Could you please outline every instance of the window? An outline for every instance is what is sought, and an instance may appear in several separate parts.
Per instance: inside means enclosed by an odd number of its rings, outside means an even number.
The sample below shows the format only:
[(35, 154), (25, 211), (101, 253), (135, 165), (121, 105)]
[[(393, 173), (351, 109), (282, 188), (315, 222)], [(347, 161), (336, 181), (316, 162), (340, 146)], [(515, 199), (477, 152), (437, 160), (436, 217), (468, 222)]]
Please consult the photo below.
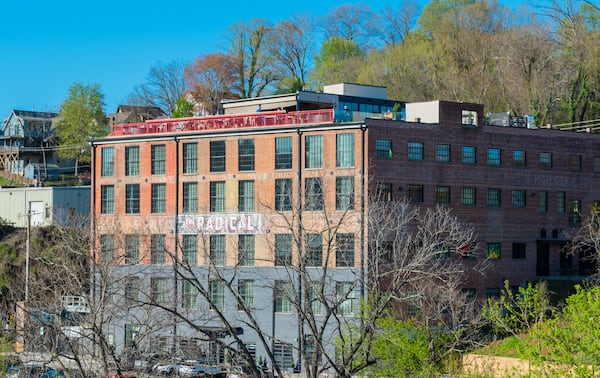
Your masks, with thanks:
[(411, 161), (420, 161), (424, 159), (423, 147), (423, 143), (415, 142), (408, 142), (408, 160)]
[(570, 154), (568, 160), (569, 167), (569, 171), (574, 172), (580, 172), (582, 168), (582, 164), (581, 166), (582, 160), (581, 155), (574, 154)]
[(569, 211), (568, 217), (569, 225), (572, 226), (580, 226), (581, 224), (581, 216), (580, 212), (581, 208), (581, 201), (577, 200), (570, 200), (568, 205)]
[(212, 309), (222, 311), (225, 309), (225, 285), (223, 281), (219, 280), (213, 280), (209, 282), (210, 301), (211, 300)]
[(127, 304), (135, 304), (139, 300), (140, 286), (140, 281), (139, 277), (130, 276), (126, 278), (124, 286), (124, 298)]
[(526, 259), (526, 244), (524, 243), (513, 243), (512, 246), (512, 259)]
[(306, 257), (305, 265), (311, 267), (322, 267), (322, 255), (323, 251), (322, 238), (322, 234), (306, 234)]
[(500, 288), (487, 288), (486, 291), (486, 298), (489, 299), (499, 299), (501, 295), (501, 291)]
[(292, 169), (292, 137), (275, 137), (275, 169)]
[(512, 207), (519, 208), (524, 208), (526, 205), (526, 191), (522, 190), (513, 190), (512, 193)]
[(354, 234), (336, 234), (336, 267), (352, 267), (355, 265), (354, 242)]
[(254, 186), (255, 182), (252, 180), (242, 180), (238, 182), (238, 210), (241, 212), (254, 212)]
[(344, 134), (336, 134), (336, 167), (354, 167), (354, 134), (350, 133)]
[(435, 194), (436, 196), (436, 204), (449, 204), (450, 202), (450, 187), (446, 186), (438, 186), (437, 185)]
[(159, 305), (163, 305), (164, 306), (168, 304), (168, 279), (160, 277), (151, 277), (151, 298), (153, 302)]
[(561, 214), (564, 214), (566, 211), (566, 193), (564, 192), (557, 192), (557, 212)]
[(308, 298), (311, 304), (311, 309), (314, 315), (322, 315), (322, 308), (321, 293), (324, 285), (320, 282), (311, 282), (309, 287)]
[(323, 210), (324, 204), (323, 192), (322, 185), (322, 179), (318, 177), (316, 178), (306, 178), (305, 182), (306, 186), (305, 201), (306, 202), (305, 206), (306, 210), (313, 211), (319, 210)]
[(551, 170), (553, 167), (552, 157), (552, 153), (548, 152), (540, 152), (539, 155), (539, 161), (540, 169)]
[(125, 240), (125, 264), (139, 264), (139, 235), (126, 235)]
[(124, 343), (126, 347), (132, 347), (138, 335), (140, 330), (140, 325), (125, 324), (124, 331)]
[(101, 149), (102, 161), (101, 170), (101, 174), (103, 177), (110, 176), (114, 175), (114, 147), (104, 147)]
[(111, 263), (114, 259), (114, 241), (115, 243), (114, 235), (110, 234), (105, 234), (100, 236), (100, 254), (101, 254), (100, 258), (102, 263)]
[(305, 168), (322, 168), (323, 164), (323, 135), (307, 135), (305, 138)]
[(139, 188), (139, 184), (126, 184), (126, 214), (139, 214), (140, 205)]
[(593, 172), (597, 174), (600, 173), (600, 157), (594, 157), (593, 160)]
[(356, 296), (354, 290), (354, 284), (351, 282), (336, 282), (336, 297), (339, 304), (339, 311), (341, 315), (350, 315), (354, 314), (357, 308), (357, 301)]
[(139, 176), (139, 146), (129, 146), (125, 148), (125, 176)]
[(194, 182), (183, 182), (183, 213), (196, 213), (198, 210), (198, 183)]
[(255, 168), (255, 152), (254, 139), (238, 139), (238, 171), (253, 171)]
[(450, 162), (451, 160), (450, 149), (450, 145), (444, 144), (437, 144), (436, 147), (436, 161), (439, 162)]
[(275, 362), (279, 368), (283, 370), (289, 367), (294, 364), (292, 352), (293, 353), (292, 344), (283, 343), (276, 340), (273, 344), (273, 355)]
[(408, 200), (413, 203), (422, 203), (424, 199), (424, 190), (423, 185), (414, 185), (410, 184), (409, 183), (407, 193), (408, 191)]
[(217, 266), (225, 266), (226, 246), (226, 240), (225, 235), (210, 235), (209, 241), (210, 257), (211, 263)]
[(197, 287), (191, 281), (185, 280), (182, 283), (182, 305), (183, 309), (190, 310), (198, 308), (198, 295), (199, 291)]
[(349, 210), (354, 208), (354, 177), (350, 176), (345, 177), (336, 177), (336, 210)]
[(462, 151), (462, 163), (465, 164), (476, 164), (476, 148), (472, 146), (463, 146)]
[(198, 172), (198, 154), (197, 143), (193, 142), (194, 143), (183, 143), (183, 174), (192, 174)]
[(501, 190), (497, 188), (488, 188), (487, 191), (487, 206), (492, 207), (497, 207), (501, 205)]
[(165, 246), (165, 234), (151, 234), (151, 244), (150, 248), (151, 256), (151, 264), (165, 264), (165, 253), (166, 255)]
[(388, 201), (386, 202), (392, 201), (393, 197), (392, 188), (392, 184), (390, 183), (378, 183), (377, 186), (376, 195), (376, 199), (379, 201)]
[(292, 261), (292, 234), (275, 234), (275, 266), (287, 266), (291, 265)]
[(151, 200), (151, 213), (166, 213), (166, 184), (162, 183), (158, 184), (151, 184), (151, 193), (152, 197)]
[(151, 150), (151, 175), (164, 175), (166, 172), (166, 147), (163, 143), (159, 145), (152, 145)]
[(315, 337), (311, 334), (305, 334), (304, 337), (303, 348), (304, 346), (304, 355), (308, 361), (313, 361), (313, 359), (320, 362), (321, 358), (319, 346), (315, 342)]
[(487, 243), (487, 248), (486, 255), (488, 259), (499, 259), (501, 256), (501, 244), (499, 243)]
[(462, 113), (462, 126), (465, 127), (477, 127), (478, 118), (477, 116), (477, 112), (473, 111), (466, 110), (462, 110), (461, 115)]
[(244, 304), (238, 303), (238, 310), (244, 310), (244, 305), (248, 309), (253, 309), (255, 305), (254, 304), (254, 280), (248, 279), (238, 279), (238, 293), (242, 299), (243, 303)]
[(500, 166), (501, 164), (501, 156), (500, 149), (498, 148), (488, 148), (487, 153), (487, 165), (490, 166)]
[(461, 199), (461, 204), (464, 205), (475, 205), (476, 203), (476, 189), (472, 187), (464, 187), (466, 188), (462, 188)]
[(223, 181), (210, 182), (210, 212), (225, 212), (225, 182)]
[(548, 194), (546, 191), (542, 191), (538, 193), (538, 211), (544, 213), (548, 212)]
[(238, 235), (238, 264), (241, 266), (254, 266), (255, 250), (255, 244), (254, 235)]
[(392, 148), (392, 144), (391, 140), (378, 139), (375, 143), (376, 151), (376, 158), (392, 158), (393, 156)]
[(293, 292), (292, 286), (289, 281), (285, 281), (277, 280), (274, 286), (274, 297), (275, 313), (291, 313), (291, 303), (290, 298)]
[(101, 185), (101, 214), (114, 214), (114, 185)]
[(223, 139), (219, 141), (210, 141), (210, 172), (226, 172), (226, 143)]
[(513, 161), (513, 167), (518, 168), (524, 168), (526, 165), (526, 155), (525, 151), (521, 150), (513, 150), (513, 158), (512, 163)]
[(182, 244), (182, 248), (183, 262), (189, 266), (197, 266), (198, 260), (198, 256), (197, 235), (183, 235)]
[(275, 179), (275, 211), (288, 211), (292, 210), (292, 179)]

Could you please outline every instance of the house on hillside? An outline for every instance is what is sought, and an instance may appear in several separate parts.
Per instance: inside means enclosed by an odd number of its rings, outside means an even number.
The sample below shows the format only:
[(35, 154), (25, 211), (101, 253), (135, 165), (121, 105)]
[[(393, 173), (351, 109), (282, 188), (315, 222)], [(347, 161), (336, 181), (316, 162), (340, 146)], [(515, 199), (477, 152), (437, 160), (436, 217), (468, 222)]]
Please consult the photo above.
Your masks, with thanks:
[(115, 113), (107, 115), (110, 125), (119, 124), (139, 123), (158, 118), (166, 117), (166, 115), (159, 107), (152, 106), (119, 105)]

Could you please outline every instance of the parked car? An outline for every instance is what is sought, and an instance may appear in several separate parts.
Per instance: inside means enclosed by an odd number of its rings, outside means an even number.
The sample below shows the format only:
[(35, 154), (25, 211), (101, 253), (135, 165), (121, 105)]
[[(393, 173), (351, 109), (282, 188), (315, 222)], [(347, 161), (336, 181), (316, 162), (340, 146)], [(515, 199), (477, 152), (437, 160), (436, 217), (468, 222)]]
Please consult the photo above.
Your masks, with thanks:
[(177, 372), (181, 365), (176, 363), (156, 363), (152, 369), (153, 374), (165, 376), (169, 376), (173, 375)]
[(183, 377), (209, 377), (214, 376), (214, 377), (218, 376), (222, 374), (222, 370), (218, 367), (210, 366), (194, 365), (188, 366), (190, 365), (183, 365), (178, 369), (178, 374)]
[(40, 365), (31, 365), (21, 366), (13, 365), (8, 368), (6, 377), (9, 378), (66, 378), (65, 374), (62, 370), (55, 368), (48, 367)]

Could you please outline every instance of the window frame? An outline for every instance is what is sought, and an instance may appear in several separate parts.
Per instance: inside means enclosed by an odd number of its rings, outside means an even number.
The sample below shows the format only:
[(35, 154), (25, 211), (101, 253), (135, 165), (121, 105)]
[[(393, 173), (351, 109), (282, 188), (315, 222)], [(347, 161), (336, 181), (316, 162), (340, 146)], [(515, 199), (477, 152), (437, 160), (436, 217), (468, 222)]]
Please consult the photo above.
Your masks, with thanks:
[(183, 174), (198, 174), (198, 142), (187, 142), (182, 144), (183, 164)]
[(424, 159), (424, 144), (420, 142), (415, 142), (409, 141), (407, 144), (407, 160), (410, 161), (423, 161)]
[(125, 199), (125, 210), (126, 214), (140, 214), (140, 184), (126, 184), (125, 187), (126, 194)]
[(101, 156), (102, 160), (101, 169), (101, 177), (110, 177), (114, 176), (114, 147), (101, 147)]
[(246, 139), (238, 139), (238, 171), (255, 171), (255, 141), (251, 137)]
[(140, 176), (140, 150), (139, 146), (125, 146), (125, 176)]
[(255, 266), (255, 238), (253, 234), (239, 234), (238, 237), (238, 266)]
[(435, 190), (436, 199), (435, 197), (436, 204), (450, 204), (451, 196), (451, 190), (449, 186), (436, 186), (436, 192)]
[(349, 168), (354, 167), (355, 162), (354, 133), (343, 133), (339, 134), (336, 134), (336, 168)]
[(226, 140), (216, 140), (214, 141), (210, 141), (209, 145), (210, 153), (210, 166), (209, 168), (211, 173), (220, 172), (226, 172)]
[(183, 201), (182, 206), (182, 213), (194, 214), (198, 212), (198, 183), (194, 181), (188, 182), (183, 182), (183, 190), (182, 197)]
[(310, 177), (305, 179), (305, 210), (310, 211), (322, 211), (324, 208), (324, 200), (323, 185), (323, 181), (321, 177)]
[(291, 136), (287, 136), (283, 137), (275, 137), (275, 170), (283, 170), (292, 169), (292, 160), (293, 142)]
[(319, 169), (323, 168), (323, 135), (319, 134), (313, 135), (305, 135), (305, 169)]
[(151, 144), (151, 175), (166, 175), (166, 144)]
[(255, 212), (255, 180), (239, 180), (238, 183), (238, 212)]
[(475, 165), (477, 162), (476, 156), (477, 150), (478, 149), (474, 146), (463, 146), (462, 149), (462, 156), (461, 160), (462, 164), (471, 165)]
[(461, 205), (466, 206), (475, 206), (476, 204), (476, 188), (474, 187), (462, 187), (461, 192)]
[(292, 179), (286, 178), (280, 179), (275, 179), (275, 211), (292, 211)]
[(167, 198), (166, 191), (166, 183), (151, 183), (151, 214), (166, 214), (166, 196)]
[(345, 211), (354, 209), (354, 176), (337, 176), (336, 179), (336, 210)]
[(375, 157), (378, 158), (390, 159), (393, 158), (392, 140), (384, 139), (376, 139), (375, 142)]
[(451, 146), (448, 144), (437, 144), (436, 147), (436, 162), (440, 162), (447, 163), (451, 162)]
[(355, 267), (355, 235), (352, 233), (337, 233), (336, 236), (336, 267)]
[(226, 208), (226, 185), (225, 181), (211, 181), (209, 185), (210, 197), (210, 212), (225, 212)]
[(111, 215), (115, 213), (115, 208), (114, 204), (115, 198), (114, 185), (101, 185), (101, 214), (106, 215)]
[(487, 166), (497, 166), (495, 167), (501, 166), (501, 149), (496, 147), (491, 147), (487, 149)]

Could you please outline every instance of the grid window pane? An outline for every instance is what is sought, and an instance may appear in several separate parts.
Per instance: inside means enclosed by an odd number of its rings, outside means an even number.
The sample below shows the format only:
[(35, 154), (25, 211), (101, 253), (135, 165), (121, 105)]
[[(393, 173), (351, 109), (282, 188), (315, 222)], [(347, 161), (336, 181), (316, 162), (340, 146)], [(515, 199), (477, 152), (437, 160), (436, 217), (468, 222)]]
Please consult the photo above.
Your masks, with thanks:
[(345, 177), (336, 177), (336, 210), (349, 210), (354, 208), (354, 177), (350, 176)]
[(489, 243), (488, 242), (487, 247), (486, 255), (488, 259), (499, 259), (501, 256), (501, 244), (499, 243)]
[(225, 212), (225, 182), (223, 181), (210, 182), (210, 212)]
[(464, 205), (475, 205), (476, 203), (476, 192), (475, 188), (471, 187), (464, 187), (466, 188), (462, 188), (461, 197), (461, 204)]
[(351, 282), (336, 282), (336, 297), (339, 304), (339, 310), (342, 315), (351, 315), (355, 313), (357, 309), (357, 300), (356, 295), (354, 291), (354, 284)]
[(238, 182), (238, 210), (241, 212), (253, 212), (255, 208), (254, 205), (254, 200), (255, 196), (254, 191), (254, 186), (255, 182), (252, 180), (243, 180)]
[(336, 234), (336, 267), (353, 267), (355, 264), (354, 241), (354, 234)]
[(539, 164), (541, 169), (545, 169), (548, 170), (552, 169), (553, 165), (552, 158), (552, 153), (548, 152), (540, 152), (539, 155)]
[(423, 143), (415, 142), (408, 142), (408, 160), (411, 161), (420, 161), (424, 159), (423, 147)]
[(413, 203), (422, 203), (424, 200), (424, 189), (423, 185), (411, 185), (413, 184), (409, 185), (407, 190), (408, 194), (408, 200)]
[(392, 192), (393, 188), (391, 183), (378, 183), (376, 189), (376, 199), (379, 201), (388, 201), (386, 202), (392, 201), (393, 197), (393, 193)]
[(543, 191), (538, 193), (538, 211), (544, 213), (548, 212), (548, 193), (545, 191)]
[(130, 276), (125, 280), (124, 291), (124, 298), (127, 304), (135, 304), (139, 300), (140, 288), (140, 281), (139, 277)]
[(211, 263), (217, 266), (225, 266), (226, 246), (226, 240), (225, 235), (211, 235), (209, 239), (210, 257)]
[(513, 153), (513, 167), (520, 168), (524, 168), (526, 165), (526, 155), (525, 151), (521, 150), (514, 150)]
[(139, 146), (129, 146), (125, 148), (125, 176), (139, 176)]
[(192, 174), (198, 172), (198, 152), (197, 143), (193, 142), (194, 143), (183, 143), (183, 174)]
[(226, 172), (226, 144), (224, 140), (222, 141), (210, 141), (210, 172)]
[(140, 199), (139, 184), (127, 184), (125, 190), (126, 188), (126, 198), (125, 202), (126, 208), (126, 214), (138, 214), (140, 209)]
[(354, 167), (354, 134), (350, 133), (345, 134), (340, 134), (336, 135), (336, 167)]
[(276, 179), (275, 184), (275, 211), (288, 211), (292, 210), (292, 179)]
[(211, 303), (213, 307), (213, 309), (221, 311), (225, 310), (225, 285), (223, 281), (218, 280), (214, 280), (209, 282), (209, 286)]
[(287, 266), (291, 265), (292, 261), (292, 234), (275, 234), (275, 266)]
[(254, 266), (255, 244), (254, 235), (239, 235), (238, 240), (238, 264), (241, 266)]
[(293, 293), (293, 289), (291, 284), (289, 281), (285, 281), (277, 280), (274, 286), (274, 304), (276, 313), (291, 313), (291, 303), (290, 299)]
[(310, 282), (310, 287), (308, 292), (309, 300), (311, 304), (311, 308), (314, 315), (321, 315), (323, 311), (323, 303), (321, 299), (321, 293), (323, 289), (323, 284), (320, 282)]
[(568, 205), (569, 207), (569, 212), (568, 216), (569, 226), (580, 226), (581, 224), (581, 201), (579, 200), (570, 200)]
[(305, 208), (310, 211), (323, 210), (324, 206), (323, 190), (322, 185), (322, 178), (307, 178), (305, 181), (306, 187), (305, 202), (306, 200)]
[(378, 139), (375, 143), (376, 153), (377, 154), (375, 154), (377, 158), (393, 158), (392, 144), (391, 140)]
[(305, 265), (311, 267), (321, 267), (322, 265), (323, 250), (322, 239), (322, 234), (306, 234), (306, 260)]
[(249, 309), (253, 309), (255, 305), (254, 302), (254, 280), (248, 279), (238, 279), (238, 292), (241, 298), (243, 303), (238, 303), (238, 310), (243, 310), (245, 306), (245, 308)]
[(436, 189), (436, 204), (449, 204), (450, 202), (450, 187), (446, 186), (437, 186)]
[(322, 168), (323, 164), (323, 135), (307, 135), (305, 138), (305, 168)]
[(159, 145), (152, 145), (151, 150), (151, 175), (164, 175), (166, 172), (166, 146), (163, 144)]
[(151, 237), (151, 264), (165, 264), (165, 257), (166, 253), (165, 246), (165, 238), (166, 238), (164, 234), (152, 234)]
[(184, 262), (189, 266), (197, 266), (198, 256), (197, 235), (183, 235), (182, 246), (182, 251)]
[(239, 171), (253, 171), (255, 168), (255, 154), (254, 139), (239, 139), (238, 142), (238, 167)]
[(196, 309), (198, 308), (198, 299), (199, 289), (191, 282), (186, 280), (182, 282), (182, 307), (187, 310)]
[(512, 207), (521, 208), (525, 207), (526, 205), (526, 192), (522, 190), (513, 190), (512, 193)]
[(564, 192), (557, 192), (557, 212), (563, 214), (566, 212), (566, 193)]
[(102, 155), (101, 176), (114, 176), (114, 147), (102, 147)]
[(501, 190), (497, 188), (488, 188), (487, 193), (487, 206), (490, 206), (495, 207), (500, 206), (501, 202)]
[(526, 244), (524, 243), (513, 243), (512, 248), (512, 258), (515, 259), (526, 259)]
[(275, 169), (292, 169), (292, 137), (275, 137)]
[(444, 144), (437, 144), (436, 147), (436, 161), (439, 162), (450, 162), (450, 145)]
[(168, 305), (168, 279), (160, 277), (151, 277), (151, 299), (157, 304), (164, 306)]
[(105, 234), (100, 236), (100, 244), (101, 262), (106, 263), (110, 263), (114, 260), (114, 256), (115, 240), (114, 235), (110, 234)]
[(500, 166), (501, 164), (501, 152), (499, 148), (488, 148), (487, 153), (487, 165), (490, 166)]
[(198, 183), (194, 182), (183, 182), (183, 213), (196, 213), (198, 209)]
[(151, 184), (151, 193), (152, 197), (151, 200), (151, 213), (166, 213), (166, 184), (162, 183), (158, 184)]
[(465, 164), (476, 164), (476, 148), (472, 146), (463, 146), (462, 151), (462, 163)]
[(574, 172), (580, 172), (582, 168), (582, 159), (581, 155), (571, 154), (568, 159), (569, 167), (569, 171)]
[(114, 214), (114, 185), (101, 185), (101, 214)]
[(140, 245), (139, 240), (139, 235), (125, 235), (125, 264), (139, 264), (139, 249)]

